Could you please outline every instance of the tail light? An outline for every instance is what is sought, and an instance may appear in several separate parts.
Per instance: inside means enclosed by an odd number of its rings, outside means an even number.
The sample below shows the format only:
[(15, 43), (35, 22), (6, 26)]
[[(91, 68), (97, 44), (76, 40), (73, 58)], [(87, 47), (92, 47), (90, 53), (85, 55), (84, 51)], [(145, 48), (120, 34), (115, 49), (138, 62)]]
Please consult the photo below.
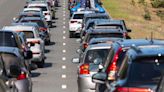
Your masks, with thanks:
[(89, 68), (89, 64), (82, 64), (80, 67), (80, 74), (90, 74)]
[(31, 42), (31, 43), (35, 43), (40, 44), (40, 41), (38, 40), (34, 40), (32, 41)]
[(38, 40), (34, 40), (29, 42), (28, 43), (29, 48), (30, 47), (35, 45), (36, 44), (40, 44), (40, 41)]
[(127, 38), (128, 36), (129, 35), (125, 32), (124, 34), (123, 32), (123, 37)]
[(17, 80), (22, 80), (27, 78), (27, 77), (25, 73), (21, 73), (17, 78)]
[(47, 28), (40, 27), (39, 30), (42, 31), (47, 31)]
[(70, 23), (74, 23), (78, 21), (70, 21)]
[(116, 88), (117, 89), (113, 92), (152, 92), (154, 91), (149, 88), (139, 88), (125, 87), (120, 87)]
[(119, 55), (122, 50), (122, 48), (119, 48), (115, 55), (114, 56), (113, 60), (109, 66), (107, 70), (108, 75), (108, 79), (114, 79), (116, 71), (117, 71), (117, 63), (119, 56)]
[(83, 46), (84, 50), (85, 49), (88, 47), (88, 43), (84, 43)]
[(50, 13), (45, 13), (45, 15), (50, 15)]

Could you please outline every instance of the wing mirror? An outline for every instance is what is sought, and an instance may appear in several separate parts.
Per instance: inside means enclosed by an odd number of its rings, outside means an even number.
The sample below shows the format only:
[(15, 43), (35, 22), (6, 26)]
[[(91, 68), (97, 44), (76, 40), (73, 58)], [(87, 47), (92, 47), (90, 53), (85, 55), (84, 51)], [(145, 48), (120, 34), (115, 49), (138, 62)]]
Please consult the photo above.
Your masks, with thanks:
[(127, 29), (127, 32), (131, 32), (132, 30), (131, 29)]
[(81, 63), (80, 62), (79, 58), (73, 58), (72, 61), (72, 63), (79, 64), (77, 63)]
[(11, 65), (10, 68), (10, 74), (13, 78), (17, 78), (21, 73), (21, 68), (19, 66), (15, 65)]
[(33, 58), (33, 55), (31, 50), (30, 50), (28, 51), (27, 51), (25, 56), (24, 57), (25, 59), (29, 59)]
[(101, 72), (97, 73), (92, 76), (92, 80), (94, 83), (105, 84), (105, 82), (107, 79), (107, 74), (104, 72)]

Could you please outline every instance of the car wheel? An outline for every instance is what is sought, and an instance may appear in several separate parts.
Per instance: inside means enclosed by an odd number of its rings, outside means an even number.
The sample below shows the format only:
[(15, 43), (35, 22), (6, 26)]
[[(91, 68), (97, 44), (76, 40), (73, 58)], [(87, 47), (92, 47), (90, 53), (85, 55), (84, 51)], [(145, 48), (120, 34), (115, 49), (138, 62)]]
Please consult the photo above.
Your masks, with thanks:
[(73, 32), (69, 32), (69, 38), (73, 38), (74, 36)]
[(47, 42), (46, 40), (46, 45), (50, 45), (51, 41), (49, 39)]
[(39, 68), (43, 68), (44, 66), (45, 60), (43, 58), (42, 61), (38, 63), (37, 64)]

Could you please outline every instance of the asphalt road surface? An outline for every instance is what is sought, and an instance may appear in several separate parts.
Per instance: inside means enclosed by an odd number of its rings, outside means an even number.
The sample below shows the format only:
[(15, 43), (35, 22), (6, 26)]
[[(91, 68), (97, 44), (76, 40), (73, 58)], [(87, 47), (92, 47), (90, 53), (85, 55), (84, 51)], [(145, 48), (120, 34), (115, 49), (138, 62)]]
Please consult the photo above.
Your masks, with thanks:
[[(79, 45), (76, 41), (76, 39), (70, 39), (68, 36), (69, 33), (68, 30), (69, 13), (67, 9), (67, 0), (60, 0), (60, 4), (59, 2), (60, 7), (55, 8), (56, 10), (56, 19), (55, 19), (53, 24), (53, 28), (51, 28), (51, 45), (47, 46), (46, 47), (46, 58), (45, 63), (46, 63), (44, 68), (40, 68), (34, 71), (32, 71), (33, 89), (33, 92), (77, 92), (77, 74), (76, 76), (77, 70), (77, 65), (72, 63), (71, 60), (73, 57), (77, 57), (76, 50), (77, 49)], [(6, 25), (10, 25), (11, 21), (12, 23), (12, 18), (18, 14), (23, 8), (23, 7), (25, 4), (25, 0), (0, 0), (0, 27), (2, 27)]]

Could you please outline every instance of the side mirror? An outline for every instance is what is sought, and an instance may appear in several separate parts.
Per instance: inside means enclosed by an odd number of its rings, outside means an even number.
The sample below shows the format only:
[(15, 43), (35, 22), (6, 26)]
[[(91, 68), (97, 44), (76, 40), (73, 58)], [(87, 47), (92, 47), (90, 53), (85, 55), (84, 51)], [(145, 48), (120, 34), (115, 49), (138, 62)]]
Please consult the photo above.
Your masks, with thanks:
[(72, 63), (79, 64), (77, 63), (81, 63), (80, 62), (79, 58), (73, 58), (72, 61)]
[(21, 73), (21, 68), (19, 66), (15, 65), (11, 65), (10, 68), (10, 74), (13, 78), (17, 78)]
[(131, 32), (132, 30), (131, 29), (127, 29), (127, 32)]
[(27, 51), (25, 56), (23, 57), (26, 59), (31, 59), (33, 56), (32, 51), (28, 50), (30, 51)]
[(36, 64), (33, 63), (29, 65), (30, 70), (36, 70), (38, 68)]
[(103, 72), (98, 72), (100, 73), (97, 73), (92, 76), (92, 80), (94, 83), (105, 84), (105, 82), (107, 79), (107, 74)]

